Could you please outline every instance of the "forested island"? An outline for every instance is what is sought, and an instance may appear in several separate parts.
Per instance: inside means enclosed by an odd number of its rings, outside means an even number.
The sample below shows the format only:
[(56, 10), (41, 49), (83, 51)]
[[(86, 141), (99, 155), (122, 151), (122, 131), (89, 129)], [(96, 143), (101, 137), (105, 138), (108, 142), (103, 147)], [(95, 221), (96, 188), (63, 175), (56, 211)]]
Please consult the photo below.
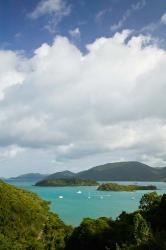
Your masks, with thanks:
[(106, 249), (113, 250), (166, 250), (166, 194), (159, 195), (155, 192), (145, 194), (141, 199), (139, 209), (132, 213), (122, 212), (117, 219), (102, 217), (97, 219), (85, 218), (78, 227), (67, 226), (58, 216), (50, 211), (48, 206), (48, 202), (42, 200), (35, 194), (13, 186), (0, 181), (0, 249), (3, 250), (59, 250), (102, 250)]
[(72, 186), (97, 186), (100, 184), (97, 181), (93, 180), (86, 179), (88, 180), (77, 178), (73, 178), (67, 179), (63, 178), (61, 179), (45, 179), (36, 183), (35, 186), (44, 186), (46, 187), (51, 186), (55, 187)]
[(131, 192), (139, 190), (155, 190), (157, 189), (156, 186), (152, 185), (143, 186), (139, 185), (123, 185), (115, 183), (104, 183), (98, 186), (97, 190), (102, 191), (131, 191)]

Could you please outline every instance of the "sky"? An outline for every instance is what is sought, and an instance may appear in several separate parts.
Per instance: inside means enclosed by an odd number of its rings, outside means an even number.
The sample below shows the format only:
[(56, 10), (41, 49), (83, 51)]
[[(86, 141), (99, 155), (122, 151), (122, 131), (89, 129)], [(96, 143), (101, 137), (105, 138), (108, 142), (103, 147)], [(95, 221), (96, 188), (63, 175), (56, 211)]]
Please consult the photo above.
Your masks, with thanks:
[(134, 160), (148, 164), (153, 167), (161, 167), (166, 166), (166, 85), (166, 0), (98, 0), (94, 1), (82, 0), (0, 0), (0, 176), (9, 177), (31, 172), (52, 173), (59, 171), (68, 170), (77, 172), (91, 167), (109, 162)]

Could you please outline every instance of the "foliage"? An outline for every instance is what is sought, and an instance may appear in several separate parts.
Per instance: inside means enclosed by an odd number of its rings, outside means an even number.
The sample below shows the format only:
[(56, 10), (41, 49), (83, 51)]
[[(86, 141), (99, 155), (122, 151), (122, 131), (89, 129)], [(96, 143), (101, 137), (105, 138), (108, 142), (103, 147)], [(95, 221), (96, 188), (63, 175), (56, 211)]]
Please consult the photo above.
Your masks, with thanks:
[(37, 195), (12, 186), (0, 181), (0, 250), (84, 250), (166, 250), (166, 194), (161, 196), (154, 192), (146, 194), (141, 198), (139, 210), (131, 213), (122, 212), (116, 220), (109, 218), (102, 217), (97, 219), (85, 218), (79, 226), (73, 229), (71, 226), (67, 226), (60, 220), (58, 216), (50, 212), (48, 208), (48, 203), (40, 199)]
[(82, 250), (84, 249), (89, 250), (93, 249), (100, 250), (160, 250), (166, 250), (166, 195), (160, 196), (153, 192), (153, 193), (146, 194), (142, 197), (140, 206), (140, 210), (133, 213), (122, 212), (118, 218), (114, 221), (111, 219), (106, 218), (92, 219), (84, 219), (82, 223), (76, 228), (74, 230), (66, 245), (66, 250)]
[[(49, 212), (48, 206), (48, 202), (42, 200), (36, 195), (32, 193), (15, 187), (0, 181), (0, 250), (6, 249), (6, 250), (10, 249), (22, 250), (27, 249), (32, 250), (39, 249), (64, 249), (64, 241), (67, 236), (68, 232), (68, 227), (60, 220), (58, 216), (53, 214)], [(47, 238), (51, 242), (52, 248), (45, 247), (47, 244)], [(50, 230), (46, 230), (47, 227)]]
[(103, 191), (129, 191), (133, 192), (131, 191), (144, 190), (155, 190), (156, 188), (155, 186), (151, 185), (146, 186), (132, 185), (122, 185), (115, 183), (104, 183), (100, 185), (99, 184), (98, 190)]
[(96, 186), (99, 184), (94, 180), (86, 180), (77, 178), (73, 178), (67, 179), (69, 178), (65, 178), (61, 179), (45, 179), (36, 183), (35, 185), (38, 186), (52, 186), (56, 187), (65, 186)]

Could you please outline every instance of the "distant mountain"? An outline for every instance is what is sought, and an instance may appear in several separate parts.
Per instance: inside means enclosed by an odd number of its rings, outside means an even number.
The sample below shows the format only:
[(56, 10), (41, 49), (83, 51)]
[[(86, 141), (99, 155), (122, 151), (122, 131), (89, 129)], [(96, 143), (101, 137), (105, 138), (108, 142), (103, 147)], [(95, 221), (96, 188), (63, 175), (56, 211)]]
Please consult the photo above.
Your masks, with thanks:
[(49, 179), (68, 179), (74, 177), (76, 174), (70, 171), (66, 170), (67, 171), (57, 172), (56, 173), (46, 176), (48, 177), (44, 178), (48, 180)]
[(104, 165), (97, 166), (85, 171), (79, 172), (76, 176), (80, 178), (100, 180), (101, 181), (153, 181), (166, 180), (166, 168), (153, 168), (145, 164), (138, 162), (134, 161), (131, 161), (127, 162), (122, 162), (108, 163)]
[(153, 168), (145, 164), (135, 161), (129, 161), (127, 162), (121, 162), (109, 163), (90, 168), (90, 169), (76, 173), (66, 170), (67, 171), (57, 172), (56, 173), (49, 175), (45, 175), (37, 173), (32, 173), (21, 175), (17, 177), (13, 177), (5, 180), (9, 181), (27, 181), (34, 182), (34, 183), (42, 180), (63, 179), (69, 179), (75, 177), (75, 178), (86, 179), (92, 179), (98, 181), (166, 181), (166, 167), (160, 168)]
[(25, 181), (36, 182), (46, 178), (48, 176), (43, 174), (37, 173), (29, 173), (27, 174), (21, 175), (17, 177), (12, 177), (7, 179), (7, 181)]

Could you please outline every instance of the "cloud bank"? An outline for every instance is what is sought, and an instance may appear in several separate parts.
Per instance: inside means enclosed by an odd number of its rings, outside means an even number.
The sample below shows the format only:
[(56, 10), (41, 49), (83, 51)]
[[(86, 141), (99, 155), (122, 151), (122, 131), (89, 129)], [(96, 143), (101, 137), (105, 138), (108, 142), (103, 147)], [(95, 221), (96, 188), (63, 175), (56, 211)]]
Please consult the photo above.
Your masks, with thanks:
[(88, 165), (82, 166), (82, 162), (92, 165), (98, 163), (117, 160), (139, 160), (157, 166), (164, 165), (166, 160), (166, 112), (165, 108), (166, 90), (166, 52), (155, 44), (151, 38), (143, 35), (135, 36), (128, 30), (124, 31), (108, 38), (102, 37), (87, 45), (87, 54), (83, 53), (65, 37), (57, 36), (51, 45), (45, 43), (35, 50), (33, 56), (29, 59), (16, 52), (4, 50), (0, 52), (0, 159), (4, 159), (0, 163), (1, 170), (5, 172), (4, 166), (13, 165), (13, 174), (15, 170), (21, 171), (21, 166), (25, 164), (26, 168), (25, 172), (32, 170), (29, 166), (47, 172), (47, 167), (52, 163), (51, 172), (56, 166), (66, 168), (70, 165), (72, 169), (88, 168)]

